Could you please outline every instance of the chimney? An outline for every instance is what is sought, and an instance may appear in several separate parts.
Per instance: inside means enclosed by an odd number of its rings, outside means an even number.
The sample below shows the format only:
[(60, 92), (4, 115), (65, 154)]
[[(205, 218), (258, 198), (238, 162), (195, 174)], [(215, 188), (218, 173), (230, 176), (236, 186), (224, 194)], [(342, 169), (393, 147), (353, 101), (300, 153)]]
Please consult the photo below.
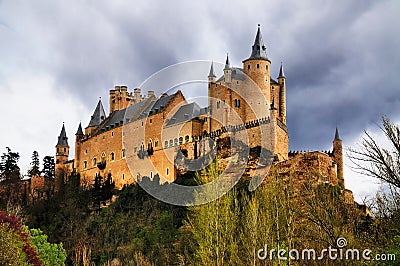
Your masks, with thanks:
[(154, 91), (148, 91), (148, 98), (153, 97), (151, 96), (155, 96)]

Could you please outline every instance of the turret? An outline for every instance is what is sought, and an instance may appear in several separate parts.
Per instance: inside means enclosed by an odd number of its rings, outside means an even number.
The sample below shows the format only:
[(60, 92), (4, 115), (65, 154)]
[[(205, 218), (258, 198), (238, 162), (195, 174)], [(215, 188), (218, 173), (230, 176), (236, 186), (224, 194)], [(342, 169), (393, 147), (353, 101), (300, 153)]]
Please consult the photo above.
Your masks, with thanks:
[(243, 61), (243, 65), (244, 73), (252, 79), (257, 85), (261, 90), (270, 104), (272, 99), (270, 91), (270, 67), (271, 61), (268, 59), (265, 45), (264, 44), (260, 28), (260, 24), (258, 24), (258, 27), (255, 40), (252, 49), (251, 56), (247, 59)]
[(63, 124), (62, 129), (60, 134), (58, 137), (58, 141), (56, 147), (56, 164), (62, 164), (68, 160), (69, 152), (68, 137), (67, 139), (64, 123)]
[(286, 78), (284, 74), (283, 68), (283, 64), (281, 63), (278, 79), (278, 83), (280, 87), (279, 90), (279, 117), (281, 121), (285, 124), (286, 124)]
[(342, 141), (339, 136), (338, 128), (336, 127), (335, 137), (333, 141), (333, 153), (334, 161), (336, 162), (337, 166), (337, 174), (338, 182), (339, 186), (343, 189), (345, 188), (344, 180), (343, 163), (343, 158)]
[(128, 107), (130, 103), (133, 98), (132, 93), (127, 92), (127, 86), (115, 86), (115, 88), (110, 90), (110, 114), (116, 111), (121, 110)]
[(216, 77), (213, 66), (213, 61), (211, 64), (210, 71), (208, 77), (208, 82), (211, 83), (215, 83), (216, 81)]
[(227, 53), (226, 61), (224, 69), (224, 82), (228, 84), (231, 83), (231, 76), (232, 70), (230, 65), (229, 56)]

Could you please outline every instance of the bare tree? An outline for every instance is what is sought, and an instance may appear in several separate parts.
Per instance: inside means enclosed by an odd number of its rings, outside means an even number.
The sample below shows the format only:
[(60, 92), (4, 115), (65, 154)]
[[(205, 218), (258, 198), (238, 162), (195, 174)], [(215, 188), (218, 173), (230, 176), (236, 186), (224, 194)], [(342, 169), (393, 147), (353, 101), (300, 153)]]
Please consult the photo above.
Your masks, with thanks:
[(372, 135), (366, 131), (364, 131), (365, 135), (357, 148), (347, 148), (347, 155), (353, 164), (352, 168), (359, 173), (376, 178), (386, 183), (394, 186), (400, 189), (400, 130), (399, 125), (395, 125), (387, 117), (382, 117), (383, 126), (380, 126), (380, 128), (390, 142), (390, 149), (386, 149), (379, 145)]

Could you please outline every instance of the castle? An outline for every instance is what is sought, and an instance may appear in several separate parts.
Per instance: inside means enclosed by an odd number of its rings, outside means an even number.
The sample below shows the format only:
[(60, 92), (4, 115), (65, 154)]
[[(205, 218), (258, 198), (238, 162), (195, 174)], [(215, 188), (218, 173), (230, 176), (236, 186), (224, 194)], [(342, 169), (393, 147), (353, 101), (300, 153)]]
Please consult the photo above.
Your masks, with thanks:
[(83, 130), (80, 123), (75, 136), (75, 159), (69, 160), (69, 146), (64, 124), (56, 146), (56, 173), (63, 170), (70, 171), (74, 170), (81, 175), (81, 183), (93, 183), (94, 178), (99, 175), (104, 176), (111, 174), (117, 188), (133, 183), (145, 176), (152, 178), (157, 174), (163, 182), (174, 182), (180, 169), (175, 164), (178, 153), (190, 160), (195, 160), (208, 152), (211, 148), (202, 141), (207, 137), (214, 140), (245, 132), (247, 142), (250, 148), (262, 146), (273, 154), (274, 163), (279, 165), (282, 173), (294, 168), (298, 171), (317, 171), (323, 180), (344, 189), (342, 144), (337, 128), (334, 139), (332, 152), (288, 152), (288, 131), (286, 123), (286, 79), (281, 63), (278, 76), (276, 80), (271, 77), (271, 62), (268, 58), (259, 25), (258, 27), (250, 57), (244, 60), (242, 68), (232, 67), (227, 54), (223, 75), (217, 79), (214, 70), (214, 63), (211, 64), (208, 79), (208, 106), (203, 108), (195, 103), (188, 103), (180, 90), (170, 95), (164, 94), (157, 98), (153, 91), (148, 91), (146, 95), (142, 95), (141, 89), (137, 88), (131, 93), (126, 86), (116, 86), (109, 92), (109, 115), (106, 114), (101, 99), (98, 103), (87, 127)]

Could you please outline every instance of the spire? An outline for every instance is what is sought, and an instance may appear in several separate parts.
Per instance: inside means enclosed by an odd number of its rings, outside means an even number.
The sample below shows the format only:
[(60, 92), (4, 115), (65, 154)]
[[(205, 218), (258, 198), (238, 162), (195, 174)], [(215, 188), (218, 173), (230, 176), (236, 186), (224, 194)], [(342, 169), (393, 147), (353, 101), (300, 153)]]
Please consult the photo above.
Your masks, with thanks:
[(78, 128), (78, 129), (75, 135), (80, 136), (80, 135), (84, 135), (83, 132), (81, 124), (81, 123), (80, 121)]
[(229, 69), (230, 67), (230, 65), (229, 56), (227, 52), (226, 63), (225, 64), (225, 68), (223, 69)]
[(214, 72), (213, 63), (212, 61), (211, 65), (210, 70), (208, 77), (216, 77)]
[(62, 128), (62, 129), (60, 134), (58, 138), (57, 146), (68, 146), (68, 142), (67, 141), (68, 139), (66, 135), (66, 131), (65, 129), (64, 122)]
[(260, 24), (258, 24), (258, 27), (256, 37), (254, 43), (252, 47), (252, 51), (251, 55), (249, 59), (268, 59), (267, 57), (266, 48), (263, 42), (263, 40), (260, 28)]
[(279, 72), (279, 77), (277, 78), (281, 78), (281, 77), (285, 78), (284, 72), (283, 69), (283, 65), (281, 61), (280, 71)]
[(93, 114), (89, 123), (88, 127), (95, 126), (97, 126), (101, 124), (104, 120), (106, 116), (105, 117), (105, 113), (100, 97), (100, 99)]
[(338, 128), (336, 127), (335, 137), (334, 140), (341, 140), (339, 136)]

